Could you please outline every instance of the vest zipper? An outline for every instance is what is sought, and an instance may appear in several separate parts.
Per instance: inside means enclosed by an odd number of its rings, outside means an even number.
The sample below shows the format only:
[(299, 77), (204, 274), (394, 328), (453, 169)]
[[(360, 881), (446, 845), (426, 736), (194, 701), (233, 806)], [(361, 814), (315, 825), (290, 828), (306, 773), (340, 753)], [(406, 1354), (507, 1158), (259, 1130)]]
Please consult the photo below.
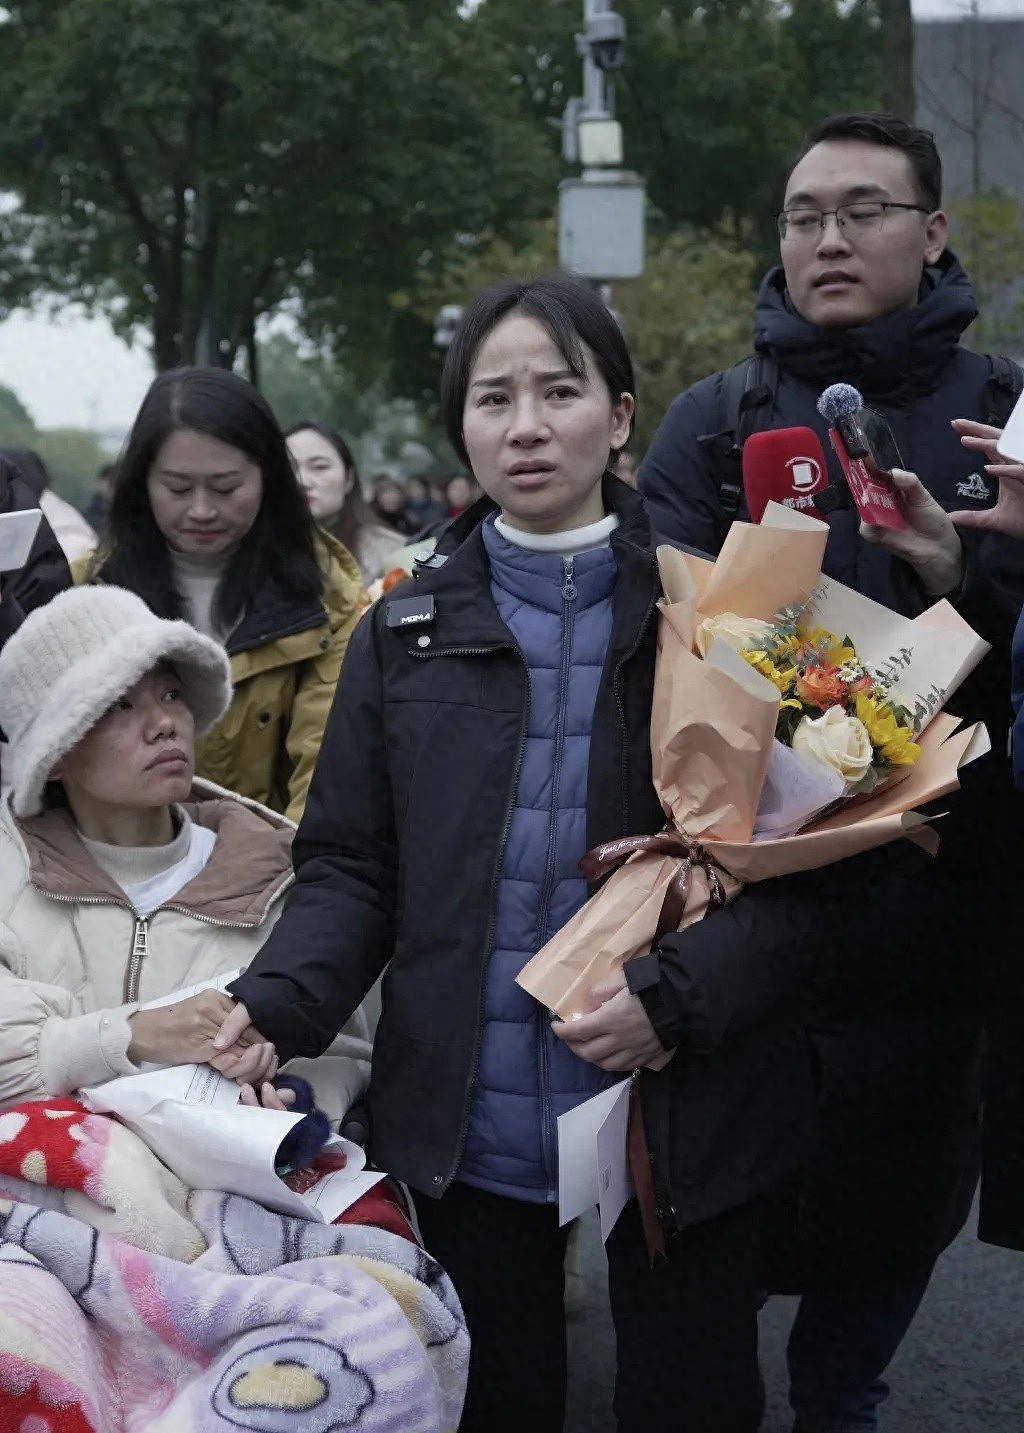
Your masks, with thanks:
[[(554, 770), (552, 776), (546, 871), (538, 912), (537, 930), (538, 950), (548, 939), (547, 925), (554, 881), (558, 810), (572, 648), (574, 608), (577, 592), (574, 577), (574, 558), (563, 557), (562, 612), (562, 639), (558, 709), (556, 725)], [(541, 1005), (537, 1006), (538, 1073), (541, 1119), (542, 1153), (548, 1203), (557, 1200), (556, 1152), (552, 1138), (552, 1116), (549, 1085), (549, 1061), (550, 1015)]]
[(433, 1190), (439, 1196), (445, 1193), (452, 1183), (463, 1156), (468, 1138), (468, 1126), (472, 1095), (479, 1069), (487, 972), (493, 950), (497, 912), (497, 885), (511, 828), (527, 740), (532, 691), (529, 668), (520, 649), (514, 643), (503, 643), (487, 647), (450, 647), (433, 651), (413, 651), (409, 654), (424, 661), (441, 656), (481, 656), (504, 650), (512, 651), (523, 665), (526, 679), (526, 701), (521, 723), (519, 744), (508, 801), (491, 884), (491, 904), (478, 992), (478, 1006), (472, 1066), (467, 1086), (456, 1154), (447, 1174), (435, 1174), (431, 1181)]

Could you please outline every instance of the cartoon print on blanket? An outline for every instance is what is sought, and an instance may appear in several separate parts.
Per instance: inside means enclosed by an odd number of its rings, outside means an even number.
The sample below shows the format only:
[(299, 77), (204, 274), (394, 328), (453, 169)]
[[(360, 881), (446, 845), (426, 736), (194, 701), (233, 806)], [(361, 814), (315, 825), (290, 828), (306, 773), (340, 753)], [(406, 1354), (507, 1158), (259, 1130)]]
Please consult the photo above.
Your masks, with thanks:
[[(187, 1198), (187, 1215), (204, 1250), (188, 1263), (131, 1243), (39, 1201), (55, 1192), (38, 1177), (82, 1179), (109, 1201), (99, 1213), (119, 1217), (101, 1164), (84, 1175), (73, 1144), (83, 1145), (83, 1138), (51, 1134), (55, 1126), (73, 1130), (80, 1115), (65, 1108), (63, 1120), (53, 1116), (66, 1101), (16, 1108), (29, 1122), (0, 1124), (0, 1171), (2, 1184), (19, 1183), (22, 1202), (0, 1199), (0, 1404), (3, 1428), (49, 1433), (208, 1433), (247, 1429), (270, 1433), (329, 1433), (343, 1429), (433, 1433), (458, 1426), (468, 1366), (468, 1337), (457, 1297), (441, 1267), (408, 1238), (371, 1224), (326, 1225), (284, 1217), (237, 1196), (193, 1191)], [(29, 1146), (39, 1130), (50, 1154), (46, 1172)], [(105, 1148), (124, 1136), (149, 1155), (134, 1135), (117, 1125)], [(105, 1116), (83, 1115), (80, 1127)]]

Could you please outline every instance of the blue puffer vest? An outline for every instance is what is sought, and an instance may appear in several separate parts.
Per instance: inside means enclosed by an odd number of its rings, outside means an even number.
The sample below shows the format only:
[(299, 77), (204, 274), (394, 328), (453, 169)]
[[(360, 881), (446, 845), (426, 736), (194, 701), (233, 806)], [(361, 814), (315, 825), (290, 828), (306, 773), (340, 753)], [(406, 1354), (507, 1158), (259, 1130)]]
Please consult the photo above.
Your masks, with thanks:
[(557, 1200), (557, 1118), (619, 1078), (575, 1057), (551, 1032), (549, 1014), (514, 982), (527, 960), (578, 911), (588, 894), (577, 864), (587, 849), (587, 778), (594, 709), (612, 629), (612, 596), (617, 568), (608, 546), (569, 559), (516, 547), (501, 535), (490, 518), (482, 531), (492, 570), (492, 594), (502, 618), (514, 636), (529, 668), (529, 715), (526, 740), (497, 891), (495, 941), (487, 973), (481, 1053), (459, 1179), (486, 1190), (533, 1203)]

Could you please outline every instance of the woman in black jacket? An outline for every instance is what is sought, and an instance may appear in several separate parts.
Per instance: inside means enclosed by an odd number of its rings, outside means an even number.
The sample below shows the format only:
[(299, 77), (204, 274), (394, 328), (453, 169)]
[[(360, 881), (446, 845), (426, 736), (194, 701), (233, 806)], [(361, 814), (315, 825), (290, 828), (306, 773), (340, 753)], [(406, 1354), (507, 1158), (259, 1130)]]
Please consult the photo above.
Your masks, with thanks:
[[(27, 561), (19, 571), (7, 573), (0, 571), (0, 647), (12, 635), (28, 612), (43, 605), (59, 592), (71, 586), (71, 575), (67, 561), (48, 523), (43, 517)], [(32, 490), (8, 461), (0, 457), (0, 514), (38, 508), (38, 502)]]
[[(553, 1042), (597, 1078), (639, 1069), (664, 1047), (677, 1053), (661, 1073), (640, 1069), (640, 1094), (667, 1257), (650, 1264), (635, 1201), (626, 1208), (608, 1243), (611, 1295), (618, 1337), (616, 1408), (620, 1429), (685, 1428), (690, 1433), (754, 1433), (762, 1413), (756, 1328), (764, 1202), (797, 1165), (814, 1094), (800, 996), (807, 959), (856, 964), (866, 943), (858, 911), (864, 889), (887, 901), (895, 946), (918, 939), (920, 852), (893, 848), (813, 874), (752, 886), (732, 905), (638, 958), (597, 1012), (550, 1035), (547, 1013), (532, 1005), (520, 1067), (493, 1029), (503, 1019), (515, 1035), (514, 974), (552, 931), (549, 881), (536, 898), (536, 941), (515, 966), (506, 947), (509, 896), (532, 911), (530, 818), (542, 843), (564, 814), (558, 792), (583, 737), (588, 743), (572, 866), (589, 848), (621, 835), (656, 832), (665, 820), (651, 783), (649, 732), (660, 590), (651, 529), (641, 498), (607, 472), (610, 454), (629, 439), (634, 393), (629, 355), (615, 321), (586, 286), (567, 275), (489, 289), (468, 310), (447, 358), (442, 391), (450, 439), (489, 497), (461, 517), (419, 578), (374, 608), (354, 634), (295, 847), (297, 883), (276, 932), (232, 991), (240, 1002), (220, 1036), (229, 1043), (251, 1018), (286, 1058), (317, 1054), (386, 967), (370, 1094), (373, 1159), (412, 1187), (428, 1248), (448, 1267), (466, 1309), (474, 1351), (463, 1429), (562, 1429), (565, 1389), (562, 1265), (565, 1242), (551, 1185), (515, 1188), (514, 1129), (490, 1166), (476, 1154), (505, 1114), (495, 1084), (529, 1074), (543, 1121), (550, 1116)], [(531, 723), (572, 663), (532, 656), (521, 612), (534, 598), (508, 603), (506, 567), (540, 576), (548, 561), (555, 584), (552, 608), (567, 624), (597, 571), (609, 572), (608, 629), (592, 679), (576, 669), (555, 730), (537, 733)], [(537, 743), (557, 742), (551, 780), (534, 787)], [(568, 872), (566, 843), (548, 846), (549, 865)], [(576, 683), (592, 682), (585, 718)]]

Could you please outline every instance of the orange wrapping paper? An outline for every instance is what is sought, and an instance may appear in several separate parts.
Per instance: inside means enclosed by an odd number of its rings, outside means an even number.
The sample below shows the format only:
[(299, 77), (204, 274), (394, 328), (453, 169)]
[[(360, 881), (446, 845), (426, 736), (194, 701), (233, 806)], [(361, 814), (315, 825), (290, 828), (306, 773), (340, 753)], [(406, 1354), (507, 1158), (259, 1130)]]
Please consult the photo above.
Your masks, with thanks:
[[(935, 850), (938, 838), (915, 808), (959, 788), (958, 769), (989, 748), (983, 726), (960, 729), (959, 719), (940, 712), (921, 735), (921, 759), (872, 796), (858, 796), (793, 836), (753, 842), (751, 836), (776, 725), (779, 695), (766, 696), (767, 682), (751, 669), (751, 680), (736, 680), (692, 654), (694, 633), (700, 617), (728, 611), (769, 620), (781, 609), (810, 595), (818, 581), (827, 532), (825, 525), (810, 521), (794, 529), (733, 525), (716, 565), (662, 547), (658, 553), (663, 589), (651, 725), (653, 782), (671, 823), (686, 839), (699, 840), (719, 868), (727, 900), (733, 900), (746, 883), (822, 867), (905, 837)], [(524, 966), (517, 983), (565, 1020), (586, 1009), (587, 992), (635, 956), (649, 952), (666, 893), (682, 867), (678, 857), (642, 852), (632, 855), (566, 925)], [(704, 917), (710, 904), (706, 875), (696, 867), (680, 930)], [(934, 608), (922, 620), (934, 625), (944, 619)], [(672, 1057), (668, 1053), (651, 1066), (659, 1069)]]

